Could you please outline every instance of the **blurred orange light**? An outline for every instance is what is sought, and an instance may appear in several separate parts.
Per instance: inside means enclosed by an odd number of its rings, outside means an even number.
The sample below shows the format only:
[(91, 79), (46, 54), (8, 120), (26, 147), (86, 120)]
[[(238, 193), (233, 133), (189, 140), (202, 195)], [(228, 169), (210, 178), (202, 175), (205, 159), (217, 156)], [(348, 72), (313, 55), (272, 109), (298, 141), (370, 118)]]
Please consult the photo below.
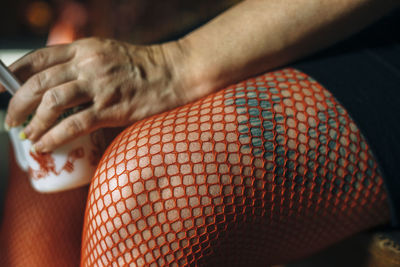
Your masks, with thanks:
[(50, 23), (52, 16), (52, 11), (50, 7), (46, 2), (41, 1), (37, 1), (30, 4), (27, 9), (27, 13), (26, 14), (28, 23), (32, 26), (36, 28), (42, 28), (47, 27)]

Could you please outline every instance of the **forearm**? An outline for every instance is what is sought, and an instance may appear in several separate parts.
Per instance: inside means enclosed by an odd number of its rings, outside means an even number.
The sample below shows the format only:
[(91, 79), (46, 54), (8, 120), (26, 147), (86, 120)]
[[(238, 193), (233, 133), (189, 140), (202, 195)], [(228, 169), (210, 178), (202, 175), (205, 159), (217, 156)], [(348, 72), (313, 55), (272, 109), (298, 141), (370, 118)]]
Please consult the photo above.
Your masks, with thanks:
[(213, 91), (245, 78), (282, 65), (316, 51), (342, 39), (359, 30), (382, 16), (397, 5), (399, 1), (365, 0), (332, 0), (328, 1), (318, 0), (249, 0), (241, 3), (216, 18), (204, 26), (179, 40), (180, 59), (174, 59), (180, 62), (177, 69), (178, 76), (184, 80), (187, 90), (184, 96), (190, 100), (207, 95)]

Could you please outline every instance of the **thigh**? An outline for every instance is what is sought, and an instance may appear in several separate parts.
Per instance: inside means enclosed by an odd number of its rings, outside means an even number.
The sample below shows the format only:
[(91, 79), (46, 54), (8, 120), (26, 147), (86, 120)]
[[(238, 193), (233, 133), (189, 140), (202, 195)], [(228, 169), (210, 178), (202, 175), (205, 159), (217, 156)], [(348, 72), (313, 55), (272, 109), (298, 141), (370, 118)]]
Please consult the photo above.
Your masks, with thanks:
[(106, 152), (91, 184), (86, 214), (82, 250), (82, 265), (87, 266), (131, 265), (136, 266), (196, 265), (261, 266), (289, 261), (309, 254), (349, 235), (388, 220), (388, 208), (378, 167), (365, 140), (347, 113), (328, 91), (307, 75), (293, 69), (284, 69), (244, 81), (193, 103), (134, 124), (117, 137)]

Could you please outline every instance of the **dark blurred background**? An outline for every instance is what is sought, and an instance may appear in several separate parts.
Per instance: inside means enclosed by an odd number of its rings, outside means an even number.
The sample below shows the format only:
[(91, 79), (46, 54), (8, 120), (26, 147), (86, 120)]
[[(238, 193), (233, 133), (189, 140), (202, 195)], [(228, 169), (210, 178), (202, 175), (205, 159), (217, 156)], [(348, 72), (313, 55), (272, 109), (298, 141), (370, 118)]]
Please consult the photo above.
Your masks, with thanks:
[(50, 32), (50, 36), (57, 29), (64, 27), (64, 31), (69, 27), (69, 31), (74, 33), (74, 38), (93, 35), (105, 37), (112, 37), (138, 43), (145, 43), (156, 42), (182, 33), (208, 20), (239, 1), (240, 0), (223, 0), (217, 1), (205, 0), (201, 1), (185, 0), (134, 0), (128, 1), (122, 0), (3, 0), (1, 8), (3, 12), (0, 18), (0, 48), (30, 47), (34, 45), (44, 45)]
[(30, 48), (44, 45), (46, 40), (47, 33), (51, 24), (55, 18), (55, 9), (54, 1), (41, 1), (19, 0), (13, 0), (11, 1), (7, 0), (2, 2), (2, 13), (0, 17), (0, 49), (7, 49)]

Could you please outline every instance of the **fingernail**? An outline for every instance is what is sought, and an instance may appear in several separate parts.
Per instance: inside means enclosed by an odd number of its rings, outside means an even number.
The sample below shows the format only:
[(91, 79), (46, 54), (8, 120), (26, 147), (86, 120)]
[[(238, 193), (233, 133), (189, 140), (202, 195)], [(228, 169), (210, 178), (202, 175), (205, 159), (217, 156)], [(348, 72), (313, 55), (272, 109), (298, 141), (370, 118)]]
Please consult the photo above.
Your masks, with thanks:
[(27, 126), (23, 131), (25, 134), (26, 138), (28, 138), (29, 139), (32, 132), (32, 128), (29, 126)]
[(36, 150), (34, 145), (31, 145), (30, 150), (30, 152), (35, 153), (36, 153)]
[(40, 141), (36, 143), (32, 146), (35, 152), (44, 152), (43, 149), (44, 149), (44, 145), (43, 145), (42, 141)]
[(24, 131), (20, 131), (19, 136), (20, 140), (26, 140), (26, 135)]

